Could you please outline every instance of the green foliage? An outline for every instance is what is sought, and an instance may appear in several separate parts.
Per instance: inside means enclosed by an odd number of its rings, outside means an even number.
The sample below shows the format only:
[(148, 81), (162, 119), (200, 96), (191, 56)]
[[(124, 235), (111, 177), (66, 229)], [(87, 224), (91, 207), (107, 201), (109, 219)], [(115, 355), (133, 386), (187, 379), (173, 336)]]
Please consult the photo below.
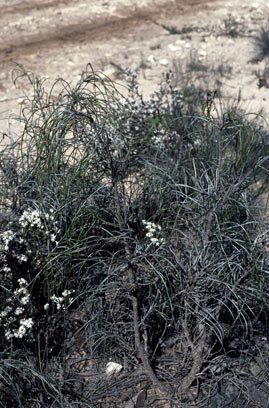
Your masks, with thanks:
[[(183, 394), (194, 381), (204, 363), (210, 368), (217, 344), (219, 353), (225, 351), (223, 323), (228, 324), (233, 331), (247, 337), (264, 308), (268, 307), (268, 272), (262, 240), (264, 236), (263, 224), (258, 215), (256, 198), (268, 188), (268, 134), (249, 117), (234, 109), (218, 114), (215, 109), (212, 93), (203, 95), (194, 88), (175, 88), (173, 74), (167, 75), (156, 93), (146, 102), (139, 92), (134, 73), (127, 78), (129, 93), (126, 98), (118, 92), (112, 82), (88, 67), (75, 87), (60, 79), (48, 93), (44, 90), (44, 82), (21, 68), (16, 78), (27, 78), (34, 86), (35, 96), (24, 103), (20, 118), (24, 125), (24, 131), (16, 143), (8, 145), (1, 150), (1, 276), (1, 312), (2, 323), (1, 352), (8, 356), (1, 359), (2, 380), (8, 387), (1, 386), (2, 400), (28, 408), (34, 399), (47, 398), (48, 390), (55, 406), (68, 406), (74, 404), (97, 406), (108, 397), (116, 400), (114, 385), (96, 374), (85, 388), (76, 388), (77, 377), (68, 360), (78, 332), (90, 360), (99, 362), (99, 369), (110, 359), (125, 363), (127, 375), (141, 362), (149, 376), (136, 381), (168, 382), (174, 391), (180, 382)], [(148, 366), (158, 367), (164, 344), (172, 337), (179, 338), (186, 353), (184, 371), (150, 371)], [(27, 332), (17, 326), (23, 325), (20, 316), (14, 319), (17, 304), (9, 310), (11, 294), (19, 288), (18, 279), (26, 279), (28, 302), (22, 313), (34, 322)], [(25, 356), (8, 364), (12, 351), (26, 350)], [(24, 381), (33, 381), (30, 398), (25, 397)], [(126, 389), (126, 383), (118, 382), (116, 390)], [(42, 388), (34, 382), (34, 378), (42, 383)], [(200, 355), (194, 352), (199, 345)], [(14, 301), (22, 302), (18, 295)], [(196, 366), (199, 370), (192, 378)], [(172, 397), (179, 402), (175, 392)]]

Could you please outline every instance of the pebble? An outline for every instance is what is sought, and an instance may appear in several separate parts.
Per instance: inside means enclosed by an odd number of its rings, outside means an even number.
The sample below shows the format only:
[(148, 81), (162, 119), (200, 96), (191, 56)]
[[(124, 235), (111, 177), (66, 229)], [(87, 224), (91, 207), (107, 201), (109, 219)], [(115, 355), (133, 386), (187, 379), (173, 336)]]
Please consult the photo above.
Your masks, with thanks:
[(182, 48), (173, 44), (169, 44), (168, 47), (168, 49), (171, 51), (175, 51), (173, 52), (181, 50)]
[(164, 66), (168, 65), (168, 63), (169, 63), (167, 59), (163, 59), (159, 60), (159, 63)]
[(187, 43), (185, 42), (187, 41), (183, 40), (180, 39), (176, 41), (176, 44), (180, 45), (184, 45)]
[(147, 59), (150, 63), (154, 63), (156, 61), (156, 57), (155, 59), (154, 55), (149, 55), (147, 58)]
[(113, 362), (109, 362), (106, 366), (106, 371), (105, 371), (107, 376), (110, 376), (114, 374), (118, 374), (122, 369), (124, 367), (120, 364)]

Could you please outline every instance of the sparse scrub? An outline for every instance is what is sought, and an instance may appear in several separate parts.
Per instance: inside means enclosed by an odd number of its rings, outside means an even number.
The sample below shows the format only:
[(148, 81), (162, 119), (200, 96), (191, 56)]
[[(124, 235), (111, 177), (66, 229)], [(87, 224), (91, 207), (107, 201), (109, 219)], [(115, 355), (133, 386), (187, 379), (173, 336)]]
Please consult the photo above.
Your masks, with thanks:
[(220, 31), (220, 35), (225, 36), (232, 38), (235, 38), (246, 35), (245, 34), (246, 30), (243, 24), (236, 20), (234, 17), (230, 16), (228, 18), (224, 20), (223, 27), (224, 28)]
[[(135, 394), (140, 388), (151, 389), (146, 406), (163, 406), (168, 399), (175, 406), (189, 406), (190, 390), (194, 385), (202, 391), (196, 398), (197, 405), (206, 397), (209, 402), (217, 386), (212, 386), (212, 374), (216, 385), (229, 376), (229, 362), (216, 368), (216, 359), (228, 355), (231, 342), (236, 338), (248, 345), (254, 329), (268, 309), (268, 267), (265, 260), (266, 233), (256, 203), (257, 197), (268, 189), (268, 134), (235, 108), (217, 115), (214, 109), (214, 98), (201, 89), (180, 87), (172, 73), (165, 75), (159, 90), (148, 100), (144, 100), (138, 89), (135, 73), (129, 73), (126, 81), (130, 92), (126, 98), (116, 90), (114, 84), (88, 66), (77, 85), (73, 87), (62, 79), (56, 83), (60, 90), (45, 92), (43, 82), (21, 68), (17, 74), (17, 80), (26, 78), (34, 85), (35, 97), (25, 103), (19, 118), (24, 124), (24, 132), (18, 140), (1, 149), (1, 255), (1, 362), (0, 394), (2, 406), (107, 407), (122, 406), (126, 397)], [(117, 376), (105, 376), (105, 368), (110, 360), (124, 368)], [(240, 388), (245, 376), (239, 373), (229, 381)]]
[(214, 92), (215, 96), (220, 97), (223, 83), (223, 81), (231, 75), (232, 67), (226, 63), (223, 63), (216, 66), (213, 64), (208, 62), (205, 57), (202, 61), (196, 51), (192, 51), (187, 60), (183, 62), (176, 60), (173, 63), (173, 71), (175, 79), (174, 84), (181, 83), (181, 90), (186, 97), (189, 93), (190, 97), (188, 103), (189, 105), (191, 99), (192, 101), (195, 94), (195, 100), (193, 101), (196, 107), (202, 104), (208, 92), (210, 93)]

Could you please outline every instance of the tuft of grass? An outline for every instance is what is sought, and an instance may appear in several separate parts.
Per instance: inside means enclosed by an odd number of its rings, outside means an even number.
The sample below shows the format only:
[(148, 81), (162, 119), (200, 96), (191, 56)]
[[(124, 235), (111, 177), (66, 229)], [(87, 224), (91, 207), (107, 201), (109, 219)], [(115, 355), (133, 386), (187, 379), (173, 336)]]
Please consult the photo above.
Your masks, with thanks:
[(196, 27), (190, 26), (184, 26), (184, 27), (180, 29), (175, 26), (170, 26), (153, 21), (154, 23), (155, 24), (161, 27), (169, 33), (169, 34), (173, 35), (177, 35), (188, 34), (196, 30)]
[(260, 30), (259, 34), (254, 37), (255, 43), (257, 50), (257, 54), (256, 59), (261, 60), (262, 60), (265, 58), (269, 57), (269, 31), (268, 27), (262, 27)]
[(246, 35), (245, 34), (245, 30), (246, 32), (244, 25), (243, 26), (241, 22), (240, 24), (234, 17), (230, 15), (227, 19), (224, 20), (223, 24), (224, 24), (223, 28), (220, 32), (220, 35), (229, 37), (234, 39), (235, 38)]
[(154, 50), (162, 48), (161, 47), (161, 45), (159, 44), (155, 44), (150, 46), (150, 50)]
[(191, 52), (189, 58), (183, 63), (180, 61), (173, 61), (173, 69), (176, 85), (180, 82), (185, 93), (190, 93), (190, 97), (194, 95), (194, 88), (196, 88), (195, 95), (200, 94), (202, 99), (203, 99), (207, 92), (211, 92), (214, 91), (216, 96), (221, 96), (221, 89), (223, 81), (226, 77), (229, 77), (232, 71), (232, 67), (227, 64), (223, 63), (216, 66), (205, 61), (201, 61), (196, 52)]

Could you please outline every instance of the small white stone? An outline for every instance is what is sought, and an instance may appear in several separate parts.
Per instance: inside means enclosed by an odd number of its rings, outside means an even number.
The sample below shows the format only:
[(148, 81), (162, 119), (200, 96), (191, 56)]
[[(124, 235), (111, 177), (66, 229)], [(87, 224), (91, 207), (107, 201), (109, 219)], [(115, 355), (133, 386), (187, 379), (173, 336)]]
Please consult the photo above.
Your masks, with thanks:
[(152, 55), (148, 56), (147, 60), (151, 63), (154, 63), (156, 60), (154, 56), (155, 55)]
[(161, 59), (159, 62), (160, 64), (165, 66), (169, 64), (167, 63), (169, 63), (167, 59)]
[(118, 374), (122, 369), (123, 368), (122, 365), (114, 362), (109, 362), (106, 366), (106, 371), (105, 371), (107, 376), (110, 376), (114, 374)]
[(177, 51), (181, 50), (182, 48), (173, 44), (169, 44), (168, 47), (168, 49), (174, 52)]
[(187, 43), (185, 42), (187, 41), (183, 40), (180, 39), (176, 41), (176, 44), (180, 45), (184, 45)]

